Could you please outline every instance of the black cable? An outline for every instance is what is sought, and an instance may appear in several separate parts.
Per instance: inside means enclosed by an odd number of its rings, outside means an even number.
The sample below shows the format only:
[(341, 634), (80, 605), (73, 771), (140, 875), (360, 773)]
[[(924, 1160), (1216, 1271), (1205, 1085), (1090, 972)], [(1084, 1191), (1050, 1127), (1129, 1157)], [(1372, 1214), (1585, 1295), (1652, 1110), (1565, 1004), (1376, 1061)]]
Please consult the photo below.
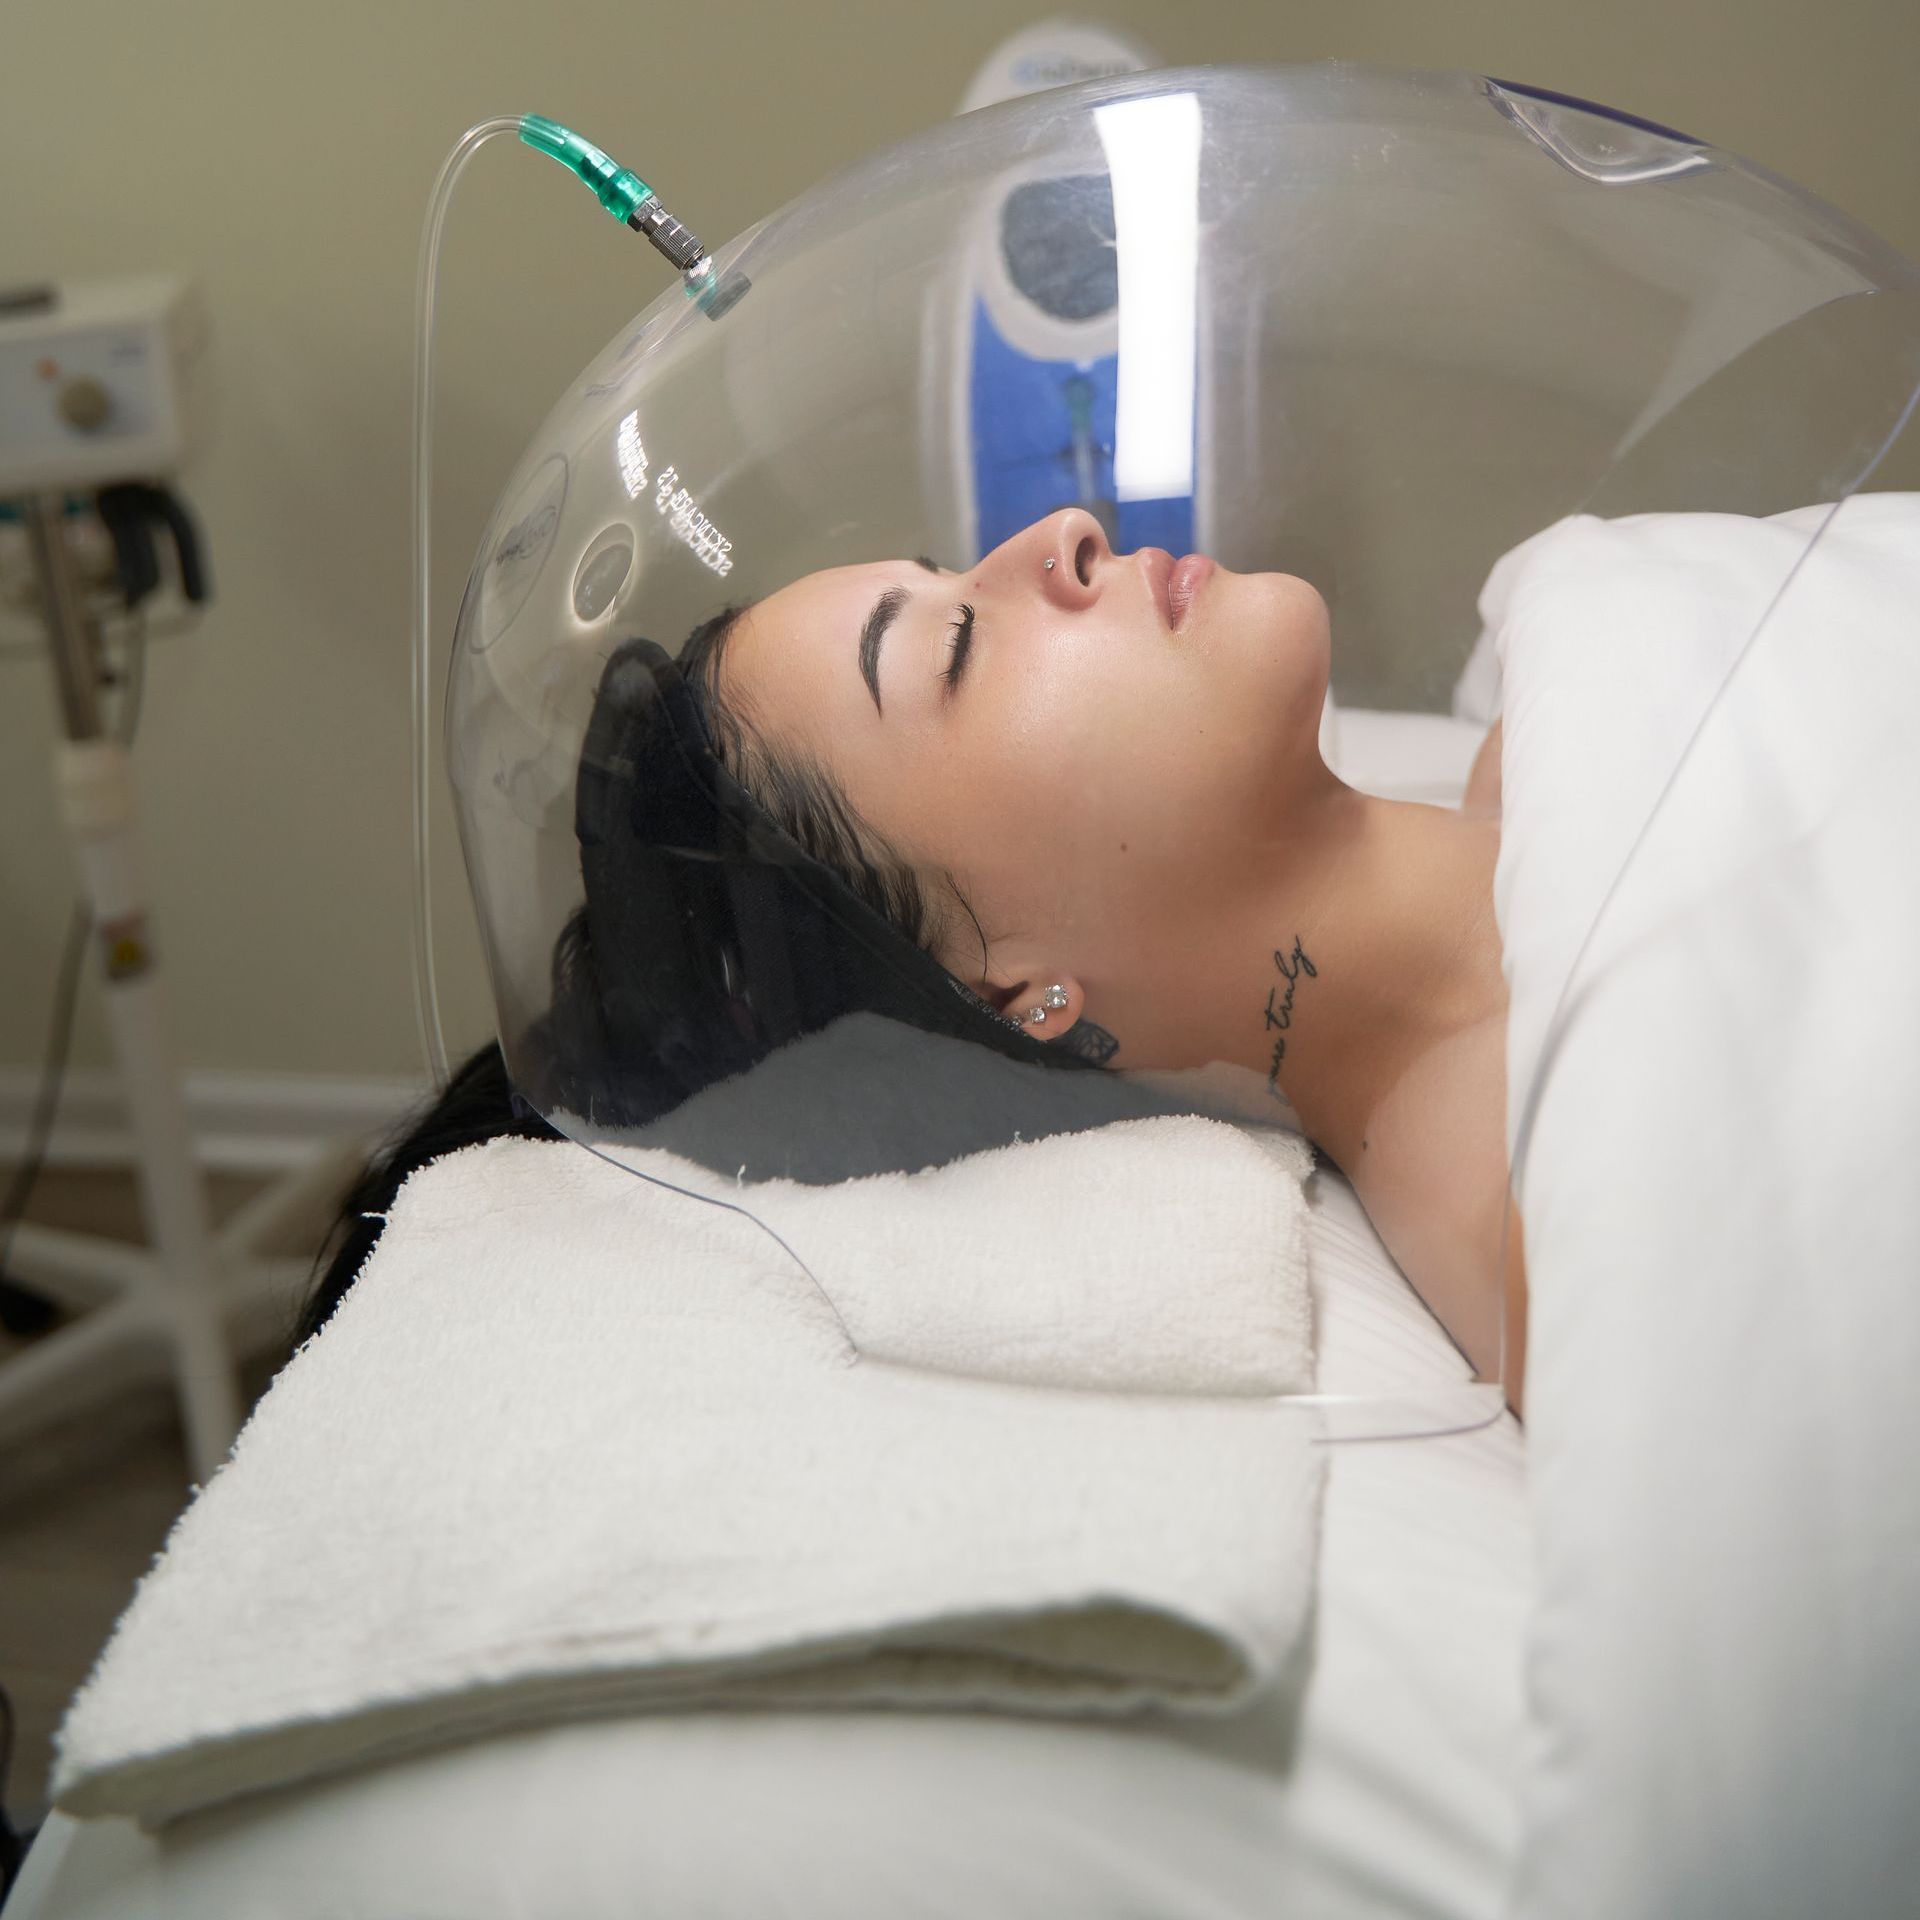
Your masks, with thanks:
[(83, 897), (74, 906), (60, 969), (47, 1056), (44, 1063), (26, 1155), (16, 1169), (4, 1202), (0, 1202), (0, 1326), (18, 1337), (28, 1337), (49, 1325), (58, 1311), (46, 1298), (12, 1279), (9, 1270), (13, 1240), (44, 1165), (60, 1101), (77, 1008), (79, 982), (92, 924), (92, 905)]
[[(75, 903), (60, 968), (47, 1056), (43, 1066), (26, 1156), (16, 1170), (0, 1210), (0, 1326), (22, 1336), (41, 1330), (55, 1317), (58, 1309), (41, 1295), (10, 1280), (7, 1271), (13, 1240), (45, 1161), (57, 1115), (76, 1020), (81, 973), (93, 920), (91, 902), (84, 896)], [(7, 1900), (38, 1829), (16, 1830), (7, 1809), (6, 1798), (15, 1746), (16, 1714), (5, 1688), (0, 1685), (0, 1906)], [(130, 638), (128, 667), (123, 679), (122, 711), (115, 730), (125, 747), (132, 747), (145, 695), (146, 629), (143, 616)]]
[(0, 1686), (0, 1904), (4, 1903), (14, 1883), (33, 1837), (33, 1832), (22, 1834), (15, 1829), (7, 1812), (5, 1799), (14, 1748), (15, 1718), (14, 1710), (4, 1688)]
[[(12, 1279), (9, 1269), (13, 1242), (45, 1163), (60, 1102), (77, 1013), (80, 979), (92, 922), (91, 903), (83, 896), (74, 906), (58, 978), (48, 1051), (43, 1067), (25, 1157), (16, 1169), (0, 1211), (0, 1326), (15, 1337), (26, 1338), (45, 1330), (57, 1316), (57, 1306), (33, 1289)], [(142, 618), (130, 638), (123, 704), (116, 731), (123, 745), (131, 747), (138, 727), (145, 691), (146, 628)]]

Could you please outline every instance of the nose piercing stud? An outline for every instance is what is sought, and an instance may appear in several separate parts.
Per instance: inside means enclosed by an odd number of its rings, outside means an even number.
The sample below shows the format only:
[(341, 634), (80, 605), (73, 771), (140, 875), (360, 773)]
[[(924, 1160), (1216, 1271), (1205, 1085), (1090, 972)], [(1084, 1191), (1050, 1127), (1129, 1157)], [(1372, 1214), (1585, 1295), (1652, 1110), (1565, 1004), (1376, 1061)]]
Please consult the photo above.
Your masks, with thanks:
[(1050, 572), (1054, 570), (1056, 565), (1056, 560), (1050, 556), (1043, 563), (1044, 569)]

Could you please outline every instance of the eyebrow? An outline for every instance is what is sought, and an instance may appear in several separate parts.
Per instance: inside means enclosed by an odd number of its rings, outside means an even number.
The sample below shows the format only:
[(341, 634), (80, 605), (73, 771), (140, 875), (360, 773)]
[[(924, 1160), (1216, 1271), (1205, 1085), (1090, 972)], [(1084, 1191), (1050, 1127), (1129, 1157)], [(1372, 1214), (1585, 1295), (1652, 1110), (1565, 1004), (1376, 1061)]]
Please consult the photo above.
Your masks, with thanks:
[[(891, 588), (881, 594), (863, 626), (858, 652), (859, 670), (869, 689), (878, 714), (883, 711), (878, 675), (879, 650), (890, 626), (911, 598), (904, 588)], [(940, 571), (935, 562), (924, 556), (916, 556), (916, 563), (934, 574)]]

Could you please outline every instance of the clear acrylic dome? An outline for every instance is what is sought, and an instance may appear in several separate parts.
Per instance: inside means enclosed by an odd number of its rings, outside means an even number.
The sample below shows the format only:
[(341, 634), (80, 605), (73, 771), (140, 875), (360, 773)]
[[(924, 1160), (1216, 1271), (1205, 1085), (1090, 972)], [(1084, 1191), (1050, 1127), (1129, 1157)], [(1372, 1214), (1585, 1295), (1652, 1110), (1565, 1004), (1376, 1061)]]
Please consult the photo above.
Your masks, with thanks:
[[(1733, 156), (1627, 115), (1470, 75), (1327, 67), (1156, 72), (1070, 87), (960, 117), (828, 179), (714, 254), (723, 299), (703, 307), (672, 287), (614, 340), (553, 410), (506, 486), (479, 548), (458, 622), (447, 704), (447, 757), (508, 1068), (524, 1096), (567, 1134), (609, 1153), (664, 1146), (725, 1175), (740, 1205), (764, 1179), (818, 1181), (929, 1164), (991, 1142), (1233, 1096), (1205, 1060), (1134, 1062), (1108, 1051), (1092, 991), (1063, 1042), (933, 959), (739, 788), (674, 667), (705, 622), (825, 569), (926, 556), (959, 575), (1027, 540), (1034, 566), (1072, 567), (1154, 549), (1307, 584), (1327, 609), (1325, 747), (1347, 712), (1450, 716), (1481, 632), (1476, 599), (1498, 558), (1565, 515), (1701, 509), (1756, 515), (1842, 499), (1874, 462), (1920, 382), (1920, 283), (1910, 265), (1827, 205)], [(1142, 774), (1123, 752), (1093, 804), (1130, 818)], [(1196, 863), (1245, 820), (1189, 828)], [(1285, 1115), (1285, 1071), (1252, 1098)]]

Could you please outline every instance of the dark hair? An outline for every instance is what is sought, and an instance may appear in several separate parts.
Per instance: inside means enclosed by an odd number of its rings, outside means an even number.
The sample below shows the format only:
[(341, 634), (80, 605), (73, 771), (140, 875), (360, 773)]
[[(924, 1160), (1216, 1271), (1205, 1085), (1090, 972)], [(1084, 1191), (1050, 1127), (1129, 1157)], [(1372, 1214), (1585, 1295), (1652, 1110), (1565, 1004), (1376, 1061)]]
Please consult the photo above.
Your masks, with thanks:
[(490, 1043), (466, 1060), (436, 1099), (401, 1123), (374, 1154), (340, 1202), (339, 1213), (317, 1257), (314, 1282), (302, 1306), (293, 1336), (296, 1346), (317, 1332), (348, 1292), (372, 1252), (403, 1182), (419, 1168), (460, 1148), (500, 1137), (557, 1138), (552, 1128), (516, 1101), (499, 1045)]
[[(734, 606), (697, 628), (676, 663), (678, 677), (693, 691), (720, 764), (778, 829), (916, 949), (929, 953), (951, 924), (936, 908), (925, 880), (889, 842), (861, 819), (823, 768), (805, 758), (778, 752), (720, 690), (725, 646), (743, 609)], [(410, 1174), (447, 1153), (497, 1137), (554, 1138), (562, 1137), (517, 1096), (499, 1045), (490, 1043), (466, 1060), (441, 1094), (394, 1131), (341, 1202), (340, 1214), (316, 1262), (317, 1277), (298, 1319), (296, 1342), (316, 1334), (351, 1287), (372, 1252), (401, 1186)], [(609, 1013), (610, 992), (596, 963), (589, 906), (571, 915), (554, 955), (554, 1004), (546, 1018), (545, 1037), (555, 1057), (569, 1063), (560, 1082), (579, 1111), (587, 1111), (598, 1063), (618, 1056), (617, 1019)], [(948, 892), (970, 919), (971, 911), (948, 877)]]
[[(744, 607), (734, 606), (698, 627), (680, 657), (680, 670), (699, 693), (717, 753), (732, 777), (808, 855), (833, 871), (861, 900), (919, 948), (932, 952), (947, 930), (918, 871), (869, 823), (862, 819), (830, 776), (808, 757), (775, 752), (745, 714), (722, 695), (720, 681), (726, 647)], [(950, 874), (943, 880), (957, 902), (973, 917)]]

